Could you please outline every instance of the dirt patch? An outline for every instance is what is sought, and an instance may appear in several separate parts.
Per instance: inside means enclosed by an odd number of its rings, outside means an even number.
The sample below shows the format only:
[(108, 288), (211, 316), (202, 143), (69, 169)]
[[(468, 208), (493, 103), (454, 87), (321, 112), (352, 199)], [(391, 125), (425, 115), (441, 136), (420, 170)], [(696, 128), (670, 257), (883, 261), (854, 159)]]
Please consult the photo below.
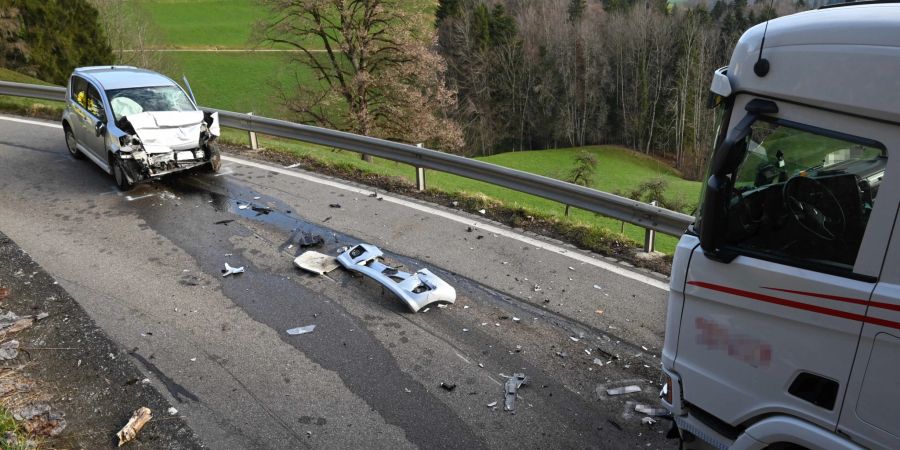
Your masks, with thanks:
[[(9, 289), (8, 296), (0, 301), (0, 313), (11, 311), (19, 316), (36, 316), (41, 313), (47, 314), (30, 327), (5, 338), (6, 343), (12, 339), (19, 341), (18, 355), (14, 359), (0, 361), (0, 404), (21, 417), (20, 425), (37, 432), (40, 448), (96, 449), (116, 448), (117, 440), (115, 434), (128, 420), (137, 408), (145, 406), (152, 410), (154, 417), (141, 432), (136, 440), (125, 446), (133, 448), (193, 449), (202, 447), (200, 440), (178, 415), (170, 416), (167, 412), (169, 404), (128, 360), (127, 355), (102, 332), (74, 299), (9, 238), (0, 233), (0, 286)], [(65, 427), (59, 430), (61, 421), (65, 421)]]
[(621, 234), (607, 229), (573, 221), (561, 220), (555, 216), (519, 207), (510, 207), (495, 199), (480, 194), (454, 193), (431, 189), (421, 192), (406, 179), (368, 172), (354, 166), (328, 163), (307, 155), (298, 155), (284, 151), (269, 149), (254, 150), (248, 147), (223, 142), (220, 146), (226, 152), (282, 165), (297, 165), (303, 169), (364, 184), (383, 191), (400, 194), (483, 216), (489, 219), (509, 226), (569, 243), (579, 248), (624, 261), (631, 265), (666, 275), (671, 272), (672, 256), (660, 254), (644, 255), (638, 243)]

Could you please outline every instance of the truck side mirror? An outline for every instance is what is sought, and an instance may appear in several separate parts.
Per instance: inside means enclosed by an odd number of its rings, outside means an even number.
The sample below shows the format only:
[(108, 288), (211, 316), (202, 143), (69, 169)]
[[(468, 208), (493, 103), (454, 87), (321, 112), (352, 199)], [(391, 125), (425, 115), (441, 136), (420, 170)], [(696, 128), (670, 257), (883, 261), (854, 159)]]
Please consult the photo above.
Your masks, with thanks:
[(99, 121), (97, 121), (95, 125), (95, 132), (97, 137), (98, 137), (105, 134), (107, 130), (106, 126), (103, 122)]

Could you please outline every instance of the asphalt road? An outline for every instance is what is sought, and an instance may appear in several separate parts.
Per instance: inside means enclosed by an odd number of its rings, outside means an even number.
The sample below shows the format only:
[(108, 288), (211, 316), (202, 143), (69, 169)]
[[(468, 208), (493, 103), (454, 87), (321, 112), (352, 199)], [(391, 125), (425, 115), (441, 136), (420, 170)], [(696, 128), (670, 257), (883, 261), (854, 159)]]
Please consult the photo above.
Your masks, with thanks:
[[(116, 343), (129, 350), (134, 361), (210, 448), (483, 448), (673, 448), (663, 436), (671, 423), (663, 419), (653, 426), (643, 425), (634, 408), (636, 401), (656, 405), (665, 308), (665, 281), (532, 235), (526, 236), (443, 207), (390, 196), (371, 197), (368, 188), (303, 172), (228, 157), (221, 174), (192, 173), (141, 185), (127, 193), (119, 193), (110, 177), (88, 160), (74, 160), (66, 151), (61, 128), (56, 124), (0, 116), (0, 228), (52, 274)], [(413, 315), (378, 284), (338, 269), (325, 278), (304, 274), (292, 265), (301, 231), (324, 235), (326, 243), (319, 251), (333, 254), (342, 246), (366, 241), (385, 250), (388, 262), (414, 269), (426, 266), (457, 288), (457, 304)], [(521, 371), (528, 376), (514, 414), (502, 410), (505, 377)], [(608, 397), (606, 387), (639, 384), (642, 393)], [(221, 277), (224, 262), (247, 269), (243, 275)], [(284, 330), (315, 323), (311, 334), (290, 337)], [(267, 215), (238, 207), (249, 203), (274, 209)], [(457, 385), (449, 392), (440, 384)]]

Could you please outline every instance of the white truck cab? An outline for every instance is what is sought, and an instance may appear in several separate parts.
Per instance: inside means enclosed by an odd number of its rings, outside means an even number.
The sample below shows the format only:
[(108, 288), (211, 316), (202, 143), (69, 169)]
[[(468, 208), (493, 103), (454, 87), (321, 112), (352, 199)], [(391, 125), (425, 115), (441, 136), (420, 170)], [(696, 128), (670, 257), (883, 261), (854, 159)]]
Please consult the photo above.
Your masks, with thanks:
[(773, 448), (900, 449), (900, 112), (900, 4), (875, 2), (810, 11), (776, 19), (749, 29), (739, 40), (728, 67), (715, 72), (711, 91), (721, 111), (721, 127), (696, 221), (679, 242), (673, 262), (662, 363), (665, 381), (661, 402), (670, 410), (685, 448), (754, 449)]

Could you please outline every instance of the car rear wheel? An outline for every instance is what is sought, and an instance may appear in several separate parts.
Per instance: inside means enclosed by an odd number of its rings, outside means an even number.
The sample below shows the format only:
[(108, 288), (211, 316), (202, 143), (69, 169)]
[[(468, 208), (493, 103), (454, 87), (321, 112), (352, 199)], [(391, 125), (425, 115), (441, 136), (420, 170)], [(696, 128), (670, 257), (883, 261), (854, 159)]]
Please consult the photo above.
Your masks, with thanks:
[(206, 146), (209, 153), (210, 153), (208, 170), (213, 173), (217, 173), (220, 171), (222, 163), (221, 162), (221, 155), (219, 150), (218, 145), (212, 142), (208, 142)]
[(117, 185), (121, 191), (129, 191), (134, 187), (134, 183), (129, 180), (126, 175), (124, 169), (120, 160), (114, 160), (113, 165), (113, 175)]
[(73, 157), (77, 159), (81, 159), (85, 157), (77, 148), (75, 137), (73, 132), (69, 126), (65, 126), (65, 137), (66, 143), (68, 150)]

